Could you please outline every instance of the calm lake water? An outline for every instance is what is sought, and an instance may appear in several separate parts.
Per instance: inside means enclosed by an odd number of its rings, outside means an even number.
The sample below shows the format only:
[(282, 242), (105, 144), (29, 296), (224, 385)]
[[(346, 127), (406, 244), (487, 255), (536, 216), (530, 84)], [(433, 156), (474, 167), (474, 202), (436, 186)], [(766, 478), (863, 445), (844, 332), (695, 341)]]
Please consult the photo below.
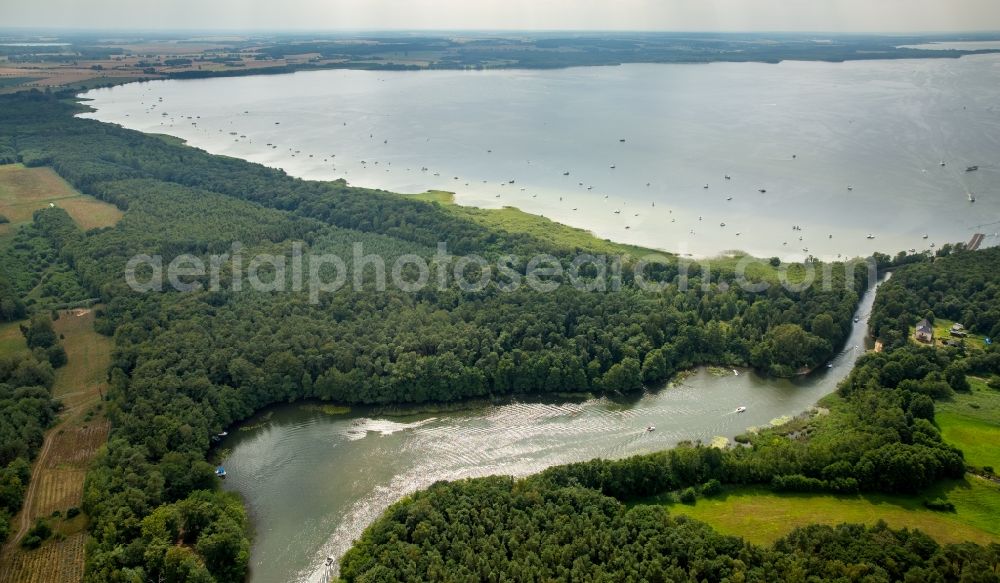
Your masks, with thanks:
[(636, 65), (544, 71), (442, 71), (396, 72), (334, 71), (132, 84), (85, 93), (97, 112), (85, 115), (143, 131), (169, 133), (208, 151), (280, 167), (297, 176), (316, 179), (346, 178), (350, 183), (407, 192), (441, 189), (456, 191), (459, 203), (487, 207), (511, 205), (617, 240), (703, 257), (738, 248), (762, 257), (778, 255), (785, 258), (855, 256), (968, 240), (974, 232), (989, 233), (987, 244), (995, 243), (1000, 222), (1000, 56), (988, 55), (960, 59), (879, 61), (842, 63), (788, 62), (780, 64)]
[[(601, 457), (614, 458), (669, 448), (682, 440), (723, 441), (752, 428), (778, 423), (810, 408), (845, 377), (865, 347), (868, 315), (875, 293), (870, 289), (858, 309), (859, 319), (844, 350), (826, 367), (807, 377), (793, 380), (766, 378), (745, 370), (700, 370), (676, 384), (629, 399), (600, 398), (568, 403), (564, 401), (518, 401), (445, 413), (378, 415), (360, 408), (347, 415), (331, 416), (295, 404), (274, 409), (231, 434), (222, 445), (229, 452), (223, 462), (229, 474), (224, 488), (240, 493), (246, 501), (256, 530), (251, 558), (253, 582), (321, 581), (326, 571), (323, 565), (326, 556), (340, 557), (365, 528), (393, 502), (436, 481), (500, 474), (522, 476), (555, 465)], [(739, 406), (748, 407), (744, 414), (735, 413)]]

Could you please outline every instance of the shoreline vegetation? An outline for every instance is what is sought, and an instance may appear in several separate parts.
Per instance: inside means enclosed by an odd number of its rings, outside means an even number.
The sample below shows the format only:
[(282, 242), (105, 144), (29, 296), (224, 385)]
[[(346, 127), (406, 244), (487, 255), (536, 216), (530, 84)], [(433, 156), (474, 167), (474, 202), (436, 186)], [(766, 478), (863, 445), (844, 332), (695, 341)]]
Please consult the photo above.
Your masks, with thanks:
[(450, 191), (431, 190), (418, 194), (403, 194), (399, 195), (412, 199), (435, 204), (449, 211), (487, 227), (514, 233), (525, 233), (544, 241), (562, 246), (582, 248), (609, 255), (621, 255), (635, 260), (647, 255), (661, 255), (672, 257), (677, 256), (669, 251), (613, 242), (609, 239), (600, 238), (588, 230), (559, 223), (545, 217), (523, 211), (517, 207), (505, 206), (499, 209), (486, 209), (478, 207), (459, 205), (455, 199), (456, 193)]
[[(680, 256), (672, 251), (621, 243), (600, 237), (585, 229), (557, 222), (543, 216), (527, 212), (513, 206), (507, 206), (497, 209), (462, 205), (456, 202), (456, 192), (437, 190), (429, 190), (423, 193), (398, 195), (408, 198), (438, 205), (445, 210), (489, 228), (511, 233), (527, 234), (540, 240), (558, 246), (585, 249), (590, 252), (622, 257), (633, 262), (651, 256), (663, 257), (671, 259), (689, 259), (717, 265), (731, 271), (735, 269), (740, 260), (746, 258), (754, 261), (746, 270), (746, 275), (749, 279), (774, 283), (778, 282), (778, 270), (764, 258), (756, 258), (740, 250), (723, 251), (713, 256), (699, 257)], [(792, 264), (788, 272), (789, 282), (799, 282), (805, 273)], [(856, 257), (845, 262), (857, 261)]]
[[(633, 399), (640, 395), (635, 393), (596, 393), (588, 391), (566, 391), (537, 394), (497, 396), (489, 399), (469, 399), (450, 402), (446, 401), (420, 404), (378, 405), (373, 406), (353, 407), (343, 403), (313, 400), (304, 400), (291, 403), (275, 403), (255, 412), (254, 416), (240, 422), (227, 431), (252, 431), (269, 425), (276, 411), (287, 407), (334, 416), (357, 414), (391, 418), (402, 418), (419, 415), (443, 414), (468, 411), (493, 406), (505, 405), (517, 402), (543, 403), (550, 402), (581, 402), (601, 397)], [(703, 369), (715, 376), (729, 376), (733, 369), (707, 365), (702, 365), (679, 371), (657, 387), (644, 387), (644, 391), (656, 392), (669, 390), (681, 386), (685, 380)], [(816, 408), (810, 407), (795, 418), (807, 416)], [(219, 458), (218, 454), (225, 446), (219, 446), (213, 458)]]
[[(500, 396), (488, 399), (468, 399), (460, 401), (354, 407), (341, 403), (311, 400), (296, 401), (292, 403), (276, 403), (255, 412), (254, 416), (240, 422), (227, 431), (250, 431), (265, 427), (270, 423), (276, 411), (287, 407), (334, 416), (357, 414), (393, 418), (461, 412), (493, 406), (507, 405), (517, 402), (541, 403), (554, 402), (560, 403), (585, 401), (601, 397), (633, 399), (641, 395), (637, 393), (622, 393), (614, 392), (596, 393), (588, 391), (564, 391), (535, 394)], [(657, 392), (670, 390), (681, 386), (685, 380), (703, 370), (716, 377), (730, 376), (733, 369), (709, 365), (701, 365), (679, 371), (657, 387), (643, 387), (644, 391)], [(818, 407), (814, 406), (779, 424), (785, 425), (797, 420), (811, 416)]]
[[(6, 258), (13, 281), (0, 280), (0, 298), (18, 320), (47, 302), (100, 297), (95, 329), (116, 339), (107, 399), (113, 434), (88, 476), (83, 505), (94, 537), (87, 556), (87, 581), (108, 580), (126, 572), (234, 583), (244, 579), (249, 558), (248, 515), (237, 497), (219, 492), (213, 467), (205, 461), (212, 436), (274, 403), (303, 399), (382, 406), (530, 393), (636, 391), (704, 362), (787, 375), (825, 363), (846, 338), (864, 283), (860, 273), (825, 290), (746, 292), (733, 285), (733, 270), (693, 274), (703, 286), (680, 292), (675, 271), (659, 273), (675, 285), (652, 297), (636, 291), (628, 268), (623, 291), (596, 295), (574, 292), (469, 295), (451, 291), (411, 295), (360, 290), (310, 306), (300, 296), (226, 292), (135, 294), (119, 280), (126, 259), (134, 253), (207, 254), (240, 239), (259, 249), (286, 250), (288, 241), (304, 240), (317, 249), (340, 250), (350, 240), (364, 240), (390, 257), (427, 252), (444, 233), (457, 252), (478, 252), (490, 256), (544, 251), (566, 262), (580, 246), (559, 237), (540, 237), (457, 208), (346, 185), (295, 180), (278, 170), (209, 154), (163, 139), (72, 116), (79, 106), (36, 93), (2, 98), (0, 110), (0, 158), (30, 167), (51, 167), (80, 192), (116, 206), (124, 213), (116, 225), (82, 232), (61, 208), (43, 208), (16, 235), (12, 252), (41, 254), (45, 263)], [(749, 445), (724, 450), (695, 445), (613, 462), (602, 460), (553, 468), (523, 482), (537, 499), (558, 500), (582, 532), (604, 533), (606, 524), (586, 524), (585, 510), (594, 507), (619, 527), (639, 519), (661, 536), (675, 525), (710, 546), (736, 547), (704, 527), (660, 514), (622, 514), (616, 500), (676, 491), (686, 498), (715, 490), (715, 484), (765, 485), (776, 491), (915, 493), (945, 478), (960, 479), (966, 468), (960, 451), (945, 443), (934, 423), (934, 398), (962, 390), (966, 371), (997, 375), (996, 348), (969, 353), (909, 346), (902, 321), (923, 307), (899, 289), (916, 283), (899, 272), (952, 268), (955, 282), (966, 272), (992, 282), (993, 249), (973, 253), (947, 248), (935, 262), (927, 254), (896, 260), (914, 265), (897, 271), (889, 305), (876, 299), (875, 331), (887, 352), (864, 357), (839, 391), (841, 400), (829, 415), (813, 416), (792, 438), (766, 430), (749, 437)], [(423, 503), (430, 508), (457, 495), (456, 507), (474, 506), (509, 518), (513, 482), (499, 478), (437, 486), (400, 502), (370, 528), (344, 560), (345, 579), (392, 574), (379, 557), (406, 556), (425, 541), (439, 540), (456, 569), (472, 569), (444, 523), (440, 533), (406, 531), (402, 540), (393, 522)], [(933, 310), (945, 317), (973, 300), (993, 315), (997, 300), (980, 289)], [(59, 271), (65, 283), (26, 303), (20, 300), (44, 278), (33, 266)], [(906, 566), (930, 570), (929, 558), (944, 550), (920, 540), (928, 552)], [(985, 555), (971, 550), (961, 556), (962, 565), (978, 568)], [(994, 320), (965, 321), (970, 330), (993, 332)], [(861, 534), (845, 531), (841, 542), (878, 535), (878, 528)], [(904, 544), (907, 534), (891, 533), (893, 544)], [(420, 573), (441, 566), (413, 564)], [(841, 536), (813, 529), (808, 536)]]

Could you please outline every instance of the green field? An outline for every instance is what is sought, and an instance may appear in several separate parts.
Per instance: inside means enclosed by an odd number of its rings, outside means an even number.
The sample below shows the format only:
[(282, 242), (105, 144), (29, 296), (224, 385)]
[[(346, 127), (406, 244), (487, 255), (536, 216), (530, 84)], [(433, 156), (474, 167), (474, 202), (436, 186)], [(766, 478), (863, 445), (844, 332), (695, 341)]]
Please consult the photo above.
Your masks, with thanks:
[[(758, 544), (770, 544), (795, 528), (813, 524), (865, 523), (870, 525), (881, 519), (894, 528), (919, 529), (942, 543), (972, 541), (983, 544), (1000, 542), (1000, 523), (995, 518), (1000, 515), (1000, 486), (971, 475), (967, 480), (943, 483), (921, 497), (881, 495), (859, 495), (849, 496), (775, 493), (765, 488), (731, 488), (718, 497), (698, 500), (696, 504), (666, 503), (671, 513), (686, 515), (709, 524), (722, 533), (739, 536)], [(930, 511), (923, 506), (923, 499), (945, 496), (956, 506), (956, 513)]]
[(24, 322), (12, 322), (0, 324), (0, 356), (7, 356), (28, 351), (24, 336), (21, 332), (19, 326)]
[[(687, 515), (707, 523), (724, 533), (741, 536), (752, 542), (763, 544), (771, 543), (795, 528), (814, 523), (834, 525), (845, 522), (873, 523), (881, 518), (894, 528), (918, 528), (941, 542), (958, 542), (969, 540), (980, 543), (1000, 542), (1000, 485), (970, 474), (966, 480), (945, 482), (918, 496), (905, 496), (876, 494), (846, 496), (785, 493), (776, 493), (766, 488), (729, 488), (720, 496), (708, 499), (699, 498), (694, 506), (669, 501), (665, 503), (673, 513)], [(973, 392), (936, 403), (936, 421), (946, 441), (962, 449), (971, 465), (1000, 467), (1000, 403), (1000, 392), (989, 388), (984, 379), (969, 377)], [(935, 512), (924, 507), (924, 501), (941, 497), (948, 500), (957, 507), (954, 513)], [(839, 400), (832, 396), (824, 400), (823, 404), (837, 410)], [(845, 417), (831, 415), (823, 418), (824, 424), (834, 423)], [(836, 427), (826, 426), (825, 431), (836, 431)], [(824, 431), (813, 438), (820, 439)]]
[(55, 382), (53, 388), (53, 396), (63, 401), (68, 408), (72, 408), (82, 403), (92, 403), (107, 384), (107, 373), (111, 360), (113, 340), (98, 333), (94, 328), (95, 309), (76, 309), (60, 311), (60, 318), (54, 322), (54, 329), (63, 338), (62, 343), (69, 359), (66, 365), (56, 370)]
[(951, 401), (937, 403), (935, 418), (945, 440), (963, 450), (967, 461), (977, 467), (989, 466), (1000, 470), (1000, 392), (989, 388), (985, 380), (970, 377), (971, 394), (957, 394)]
[(0, 237), (11, 235), (16, 227), (31, 221), (34, 211), (52, 205), (63, 208), (83, 230), (114, 225), (124, 214), (115, 206), (78, 192), (50, 168), (28, 168), (20, 164), (0, 165), (0, 213), (9, 219), (11, 223), (0, 225)]

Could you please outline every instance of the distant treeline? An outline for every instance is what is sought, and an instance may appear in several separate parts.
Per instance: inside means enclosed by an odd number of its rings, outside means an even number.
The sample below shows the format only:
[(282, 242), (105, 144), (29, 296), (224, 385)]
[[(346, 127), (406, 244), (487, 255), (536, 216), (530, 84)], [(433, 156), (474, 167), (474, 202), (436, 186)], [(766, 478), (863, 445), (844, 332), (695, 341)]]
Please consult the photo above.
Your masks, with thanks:
[(337, 67), (366, 68), (371, 63), (405, 64), (411, 59), (427, 61), (427, 68), (560, 68), (578, 66), (598, 66), (637, 63), (779, 62), (789, 60), (838, 62), (853, 60), (939, 58), (957, 58), (965, 55), (997, 52), (993, 50), (947, 50), (903, 48), (903, 46), (946, 40), (996, 40), (987, 36), (955, 37), (921, 36), (905, 37), (866, 35), (804, 35), (782, 34), (614, 33), (569, 34), (472, 35), (465, 38), (391, 36), (383, 35), (329, 39), (277, 39), (253, 50), (269, 58), (278, 59), (293, 55), (318, 54), (323, 59), (339, 61)]
[(172, 79), (189, 79), (219, 77), (231, 77), (257, 75), (273, 75), (315, 70), (330, 69), (345, 69), (383, 71), (405, 71), (420, 70), (420, 66), (389, 63), (357, 63), (331, 64), (298, 63), (285, 65), (268, 67), (218, 70), (188, 70), (169, 72), (165, 74)]

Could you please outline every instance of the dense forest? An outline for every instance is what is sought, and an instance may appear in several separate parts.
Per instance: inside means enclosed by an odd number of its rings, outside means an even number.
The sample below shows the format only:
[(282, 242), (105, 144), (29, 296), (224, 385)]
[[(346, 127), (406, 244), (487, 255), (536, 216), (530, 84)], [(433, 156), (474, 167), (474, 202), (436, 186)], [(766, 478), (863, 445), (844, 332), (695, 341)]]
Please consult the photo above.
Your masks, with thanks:
[[(61, 253), (65, 240), (76, 238), (78, 230), (69, 215), (61, 209), (47, 209), (36, 213), (33, 222), (18, 229), (9, 245), (0, 256), (0, 322), (22, 320), (31, 311), (69, 307), (84, 302), (90, 297), (81, 284), (76, 272)], [(45, 300), (42, 304), (36, 305), (41, 297)]]
[(869, 582), (997, 581), (1000, 564), (1000, 544), (985, 548), (972, 544), (941, 546), (919, 531), (891, 530), (881, 523), (869, 528), (860, 525), (812, 526), (796, 530), (769, 548), (760, 548), (735, 537), (719, 535), (702, 523), (682, 517), (672, 517), (662, 506), (630, 506), (583, 486), (552, 486), (530, 479), (490, 478), (438, 484), (391, 507), (380, 521), (370, 528), (342, 560), (342, 579), (361, 582), (418, 581), (555, 581), (638, 582), (796, 581)]
[[(106, 406), (113, 425), (111, 439), (87, 479), (84, 502), (94, 537), (87, 556), (87, 581), (243, 581), (248, 561), (248, 518), (239, 500), (219, 492), (212, 467), (205, 460), (214, 435), (270, 404), (307, 398), (353, 403), (420, 403), (543, 392), (630, 392), (657, 385), (685, 368), (708, 363), (746, 366), (791, 377), (826, 362), (845, 340), (864, 281), (864, 270), (837, 270), (830, 288), (744, 290), (730, 270), (692, 268), (686, 288), (676, 261), (656, 271), (666, 288), (654, 294), (635, 285), (634, 258), (624, 257), (620, 291), (582, 291), (566, 284), (547, 294), (527, 288), (507, 292), (498, 273), (483, 292), (457, 288), (379, 291), (368, 285), (310, 298), (307, 292), (272, 293), (223, 287), (217, 291), (137, 293), (125, 284), (126, 263), (136, 254), (162, 255), (164, 264), (178, 256), (229, 253), (238, 241), (247, 257), (261, 251), (288, 258), (299, 241), (311, 252), (349, 256), (355, 242), (391, 261), (408, 253), (430, 258), (442, 240), (453, 254), (475, 253), (492, 260), (510, 255), (515, 269), (540, 252), (567, 266), (583, 248), (564, 248), (523, 234), (494, 230), (428, 203), (336, 182), (310, 182), (258, 165), (218, 156), (110, 125), (72, 117), (80, 106), (60, 96), (31, 93), (0, 98), (0, 130), (18, 163), (52, 167), (79, 190), (127, 211), (116, 227), (81, 232), (61, 208), (40, 210), (1, 257), (0, 302), (6, 320), (29, 317), (44, 338), (44, 306), (94, 299), (103, 304), (96, 326), (116, 341)], [(458, 573), (477, 580), (491, 564), (497, 579), (580, 577), (613, 580), (718, 580), (736, 573), (757, 581), (767, 572), (843, 577), (862, 569), (878, 580), (948, 580), (997, 562), (995, 549), (940, 547), (922, 535), (885, 529), (805, 529), (763, 550), (652, 508), (628, 508), (621, 503), (664, 492), (699, 495), (726, 484), (765, 484), (779, 490), (913, 492), (966, 470), (961, 452), (944, 443), (934, 423), (934, 399), (964, 389), (964, 371), (999, 372), (995, 347), (977, 355), (890, 342), (887, 352), (865, 356), (842, 387), (832, 412), (788, 427), (741, 437), (745, 446), (722, 450), (696, 444), (620, 461), (597, 460), (553, 469), (523, 481), (494, 479), (437, 486), (399, 504), (370, 530), (343, 562), (346, 579), (393, 580)], [(905, 310), (965, 315), (971, 300), (993, 310), (997, 276), (979, 265), (986, 253), (959, 253), (898, 268), (887, 297), (907, 297)], [(19, 478), (49, 418), (38, 412), (37, 430), (12, 447), (12, 476)], [(917, 282), (938, 277), (937, 270), (951, 270), (955, 295), (927, 296)], [(41, 371), (59, 365), (58, 349), (37, 345), (31, 359)], [(901, 312), (879, 296), (872, 322), (902, 322)], [(0, 366), (0, 388), (28, 404), (22, 380), (7, 382)], [(566, 536), (591, 532), (593, 555), (581, 554)], [(507, 540), (508, 557), (493, 564), (484, 548)], [(986, 330), (997, 323), (986, 316), (967, 325)], [(896, 567), (886, 568), (882, 552), (893, 555)], [(436, 549), (414, 557), (425, 544)], [(228, 264), (222, 279), (235, 277)]]
[[(694, 444), (621, 460), (596, 460), (556, 467), (525, 479), (493, 478), (438, 484), (394, 505), (362, 537), (342, 560), (341, 576), (348, 581), (444, 580), (775, 581), (991, 581), (1000, 581), (1000, 544), (985, 548), (972, 544), (940, 546), (920, 533), (849, 525), (798, 529), (765, 550), (719, 534), (696, 522), (669, 516), (663, 508), (642, 503), (648, 496), (669, 494), (685, 502), (716, 494), (728, 485), (761, 484), (779, 491), (852, 493), (858, 491), (918, 494), (941, 479), (961, 477), (967, 469), (962, 452), (944, 443), (935, 422), (935, 401), (969, 389), (966, 372), (996, 378), (1000, 373), (1000, 352), (995, 345), (969, 352), (962, 347), (936, 349), (907, 342), (890, 342), (884, 351), (865, 354), (829, 402), (830, 412), (737, 439), (745, 446), (723, 449)], [(887, 334), (900, 334), (894, 325), (911, 321), (907, 308), (921, 315), (928, 305), (969, 318), (989, 290), (996, 291), (1000, 278), (995, 268), (1000, 249), (975, 252), (958, 251), (932, 260), (926, 257), (899, 268), (879, 292), (871, 321), (885, 323)], [(968, 320), (975, 325), (994, 325), (988, 317)], [(970, 468), (990, 477), (994, 468)], [(945, 509), (948, 501), (930, 501)]]
[(112, 438), (87, 480), (84, 507), (91, 519), (94, 541), (88, 554), (88, 580), (143, 579), (242, 581), (248, 549), (245, 515), (239, 505), (214, 492), (216, 481), (205, 459), (212, 436), (269, 404), (308, 397), (351, 403), (435, 402), (523, 393), (571, 391), (628, 392), (661, 382), (680, 370), (704, 363), (747, 365), (788, 376), (824, 363), (844, 341), (864, 280), (864, 270), (833, 270), (838, 278), (827, 291), (816, 285), (797, 292), (775, 286), (759, 294), (741, 289), (731, 271), (690, 269), (687, 291), (677, 264), (660, 267), (656, 275), (670, 284), (658, 294), (641, 291), (634, 283), (634, 258), (624, 258), (620, 291), (582, 291), (565, 284), (550, 294), (531, 290), (505, 291), (499, 273), (482, 293), (455, 288), (380, 292), (369, 286), (322, 295), (313, 303), (305, 292), (269, 293), (223, 287), (220, 291), (135, 293), (124, 283), (125, 264), (135, 254), (161, 255), (165, 264), (178, 255), (226, 253), (238, 240), (247, 256), (259, 251), (288, 256), (292, 242), (302, 242), (309, 251), (350, 255), (352, 243), (391, 260), (407, 253), (430, 258), (440, 240), (455, 254), (474, 252), (489, 259), (514, 255), (511, 266), (522, 270), (529, 256), (545, 252), (567, 266), (581, 249), (565, 248), (522, 234), (490, 229), (433, 204), (337, 183), (304, 182), (273, 169), (204, 152), (106, 124), (73, 117), (79, 106), (58, 96), (32, 93), (2, 98), (0, 128), (21, 164), (52, 167), (76, 188), (127, 211), (116, 227), (80, 232), (60, 208), (40, 210), (2, 261), (14, 266), (0, 288), (10, 319), (38, 310), (42, 304), (22, 294), (44, 283), (46, 305), (92, 298), (105, 304), (96, 322), (100, 331), (116, 338), (107, 409), (113, 424)]

